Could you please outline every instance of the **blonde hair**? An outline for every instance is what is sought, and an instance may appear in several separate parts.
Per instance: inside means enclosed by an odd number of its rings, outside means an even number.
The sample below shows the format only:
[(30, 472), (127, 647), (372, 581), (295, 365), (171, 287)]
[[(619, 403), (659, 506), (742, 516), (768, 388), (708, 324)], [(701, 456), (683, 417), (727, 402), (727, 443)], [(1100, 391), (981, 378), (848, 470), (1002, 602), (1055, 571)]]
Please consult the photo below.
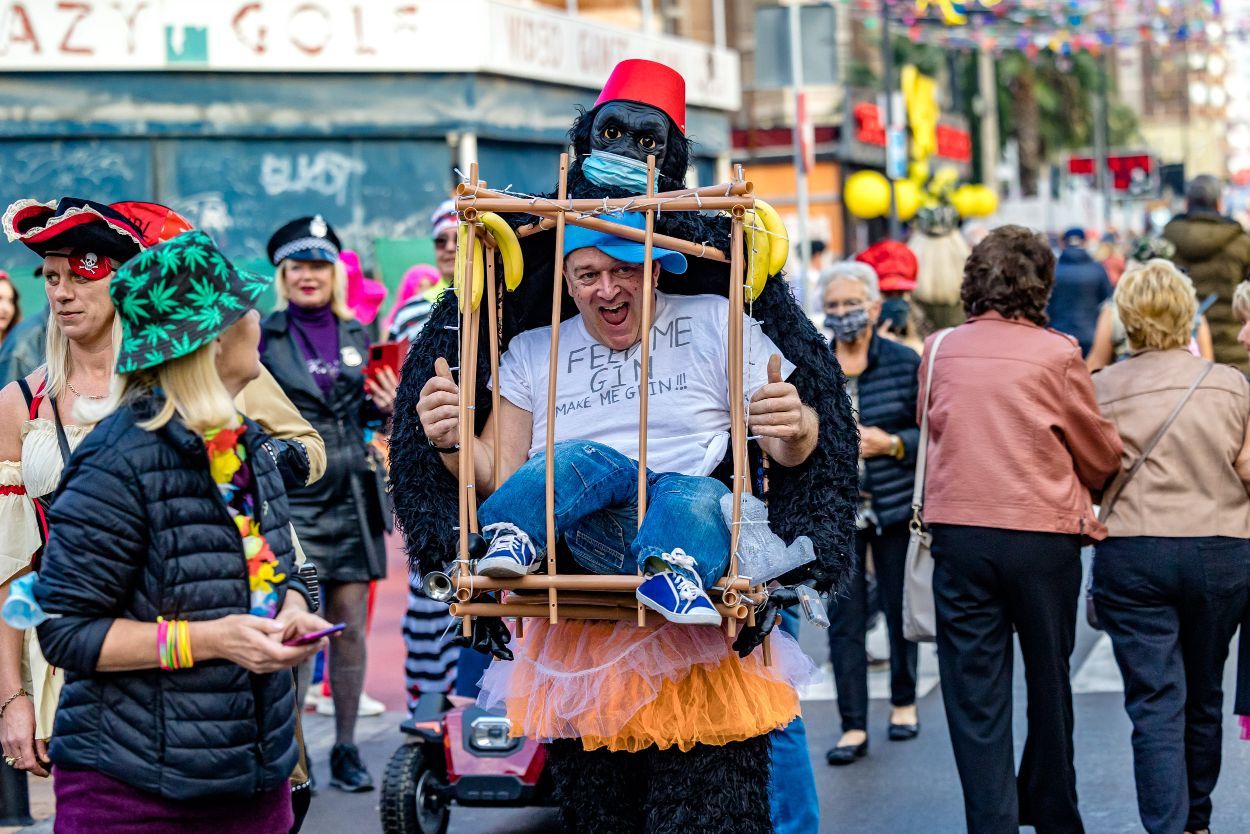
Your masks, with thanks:
[(1127, 335), (1131, 347), (1135, 349), (1165, 349), (1183, 348), (1189, 344), (1197, 310), (1197, 298), (1192, 282), (1170, 262), (1162, 259), (1151, 259), (1142, 265), (1126, 271), (1118, 283), (1114, 296), (1116, 308)]
[(915, 255), (918, 263), (917, 281), (913, 296), (915, 300), (923, 304), (935, 304), (952, 305), (960, 303), (965, 264), (972, 250), (959, 231), (953, 231), (946, 235), (937, 237), (915, 232), (906, 244)]
[(1232, 301), (1232, 308), (1234, 313), (1240, 321), (1244, 323), (1250, 320), (1250, 280), (1243, 280), (1235, 289)]
[[(355, 320), (355, 315), (347, 305), (347, 275), (346, 268), (341, 260), (335, 260), (332, 265), (334, 274), (333, 278), (330, 305), (336, 317), (344, 321)], [(275, 290), (277, 298), (274, 305), (274, 310), (285, 310), (289, 305), (289, 296), (284, 277), (286, 266), (290, 259), (284, 259), (278, 266), (275, 273)]]
[(138, 425), (145, 430), (155, 431), (165, 426), (177, 415), (188, 428), (201, 435), (210, 430), (232, 425), (236, 422), (237, 414), (234, 402), (221, 379), (216, 366), (217, 341), (213, 340), (188, 355), (170, 360), (156, 367), (119, 376), (111, 397), (99, 406), (100, 410), (97, 420), (116, 410), (160, 389), (164, 398), (159, 411), (151, 418)]

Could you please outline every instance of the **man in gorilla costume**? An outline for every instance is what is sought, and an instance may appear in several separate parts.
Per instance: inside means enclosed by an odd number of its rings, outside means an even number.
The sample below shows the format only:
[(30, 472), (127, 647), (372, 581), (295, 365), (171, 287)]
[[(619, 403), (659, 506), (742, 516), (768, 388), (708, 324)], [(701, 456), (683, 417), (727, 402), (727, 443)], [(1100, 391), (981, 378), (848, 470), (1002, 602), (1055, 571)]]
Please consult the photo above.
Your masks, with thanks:
[[(567, 823), (576, 832), (764, 832), (773, 830), (769, 811), (770, 738), (766, 735), (718, 746), (697, 744), (688, 752), (653, 747), (638, 753), (585, 751), (576, 738), (551, 743), (549, 760)], [(840, 588), (851, 570), (853, 525), (858, 499), (858, 437), (842, 374), (831, 350), (798, 306), (783, 279), (772, 275), (749, 313), (797, 369), (790, 377), (804, 403), (816, 410), (820, 427), (817, 447), (804, 463), (791, 469), (771, 463), (766, 475), (771, 527), (786, 542), (805, 534), (812, 539), (817, 561), (781, 579), (784, 586), (807, 581), (821, 591)], [(692, 143), (684, 133), (684, 81), (672, 69), (643, 61), (626, 61), (617, 67), (594, 108), (579, 115), (569, 133), (576, 155), (568, 171), (567, 190), (570, 198), (622, 198), (645, 192), (646, 156), (656, 156), (657, 192), (683, 188)], [(390, 449), (390, 469), (397, 519), (405, 535), (409, 561), (422, 572), (444, 570), (457, 556), (457, 485), (426, 438), (415, 410), (419, 395), (439, 356), (455, 361), (458, 351), (457, 304), (448, 292), (435, 307), (428, 325), (409, 351), (397, 400)], [(501, 347), (519, 332), (550, 325), (550, 302), (555, 263), (553, 232), (524, 238), (525, 280), (502, 300)], [(655, 220), (656, 232), (729, 251), (730, 219), (718, 214), (660, 211)], [(692, 257), (686, 275), (660, 275), (661, 292), (728, 294), (726, 265)], [(758, 627), (744, 629), (734, 647), (744, 655), (756, 648), (773, 625), (778, 605), (794, 603), (793, 593), (782, 589), (757, 616)], [(507, 629), (499, 619), (478, 618), (472, 642), (476, 648), (510, 660)], [(475, 431), (480, 432), (490, 411), (488, 351), (480, 350)], [(759, 451), (752, 442), (750, 459), (755, 491), (760, 495), (764, 480)], [(713, 476), (729, 484), (732, 468), (729, 453)], [(577, 312), (565, 292), (563, 318)], [(509, 221), (524, 224), (538, 218), (507, 214)], [(482, 305), (482, 332), (487, 332), (486, 305)]]

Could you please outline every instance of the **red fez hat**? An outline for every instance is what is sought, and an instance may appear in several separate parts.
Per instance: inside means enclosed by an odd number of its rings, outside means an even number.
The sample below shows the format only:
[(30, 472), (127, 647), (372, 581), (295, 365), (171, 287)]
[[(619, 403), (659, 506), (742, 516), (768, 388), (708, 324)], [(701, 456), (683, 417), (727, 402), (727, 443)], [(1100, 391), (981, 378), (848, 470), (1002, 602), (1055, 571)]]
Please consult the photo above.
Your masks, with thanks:
[(887, 240), (875, 244), (857, 255), (855, 259), (874, 268), (878, 276), (879, 290), (883, 292), (905, 292), (914, 290), (917, 283), (918, 264), (914, 254), (905, 244)]
[(629, 59), (617, 63), (594, 106), (614, 101), (629, 101), (653, 106), (667, 115), (685, 135), (686, 98), (684, 78), (672, 68), (656, 62), (640, 59)]

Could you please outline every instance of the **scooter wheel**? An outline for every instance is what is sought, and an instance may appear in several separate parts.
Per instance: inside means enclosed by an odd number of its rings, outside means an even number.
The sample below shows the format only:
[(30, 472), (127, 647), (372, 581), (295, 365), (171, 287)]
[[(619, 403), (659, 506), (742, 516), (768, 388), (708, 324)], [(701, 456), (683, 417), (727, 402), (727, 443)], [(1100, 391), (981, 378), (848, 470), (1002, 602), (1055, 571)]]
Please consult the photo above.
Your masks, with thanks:
[(450, 804), (444, 793), (443, 775), (429, 766), (422, 744), (404, 744), (394, 753), (387, 766), (381, 792), (380, 809), (383, 834), (445, 834), (449, 826)]

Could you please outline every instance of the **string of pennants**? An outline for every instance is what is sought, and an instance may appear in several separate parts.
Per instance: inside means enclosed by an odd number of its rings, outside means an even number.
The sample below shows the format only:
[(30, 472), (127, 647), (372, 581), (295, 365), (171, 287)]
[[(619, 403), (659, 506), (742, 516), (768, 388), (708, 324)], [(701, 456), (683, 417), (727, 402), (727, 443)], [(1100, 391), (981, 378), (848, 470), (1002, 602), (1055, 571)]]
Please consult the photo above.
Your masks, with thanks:
[[(1032, 55), (1044, 49), (1066, 56), (1080, 50), (1096, 54), (1109, 47), (1125, 47), (1148, 44), (1160, 47), (1183, 43), (1206, 45), (1232, 40), (1250, 42), (1250, 6), (1241, 3), (1235, 20), (1222, 20), (1221, 0), (1203, 0), (1198, 4), (1183, 0), (1114, 0), (1109, 4), (1096, 0), (883, 0), (892, 24), (900, 27), (913, 42), (945, 47), (984, 48), (993, 51), (1020, 50)], [(871, 30), (881, 23), (882, 0), (840, 0)]]

